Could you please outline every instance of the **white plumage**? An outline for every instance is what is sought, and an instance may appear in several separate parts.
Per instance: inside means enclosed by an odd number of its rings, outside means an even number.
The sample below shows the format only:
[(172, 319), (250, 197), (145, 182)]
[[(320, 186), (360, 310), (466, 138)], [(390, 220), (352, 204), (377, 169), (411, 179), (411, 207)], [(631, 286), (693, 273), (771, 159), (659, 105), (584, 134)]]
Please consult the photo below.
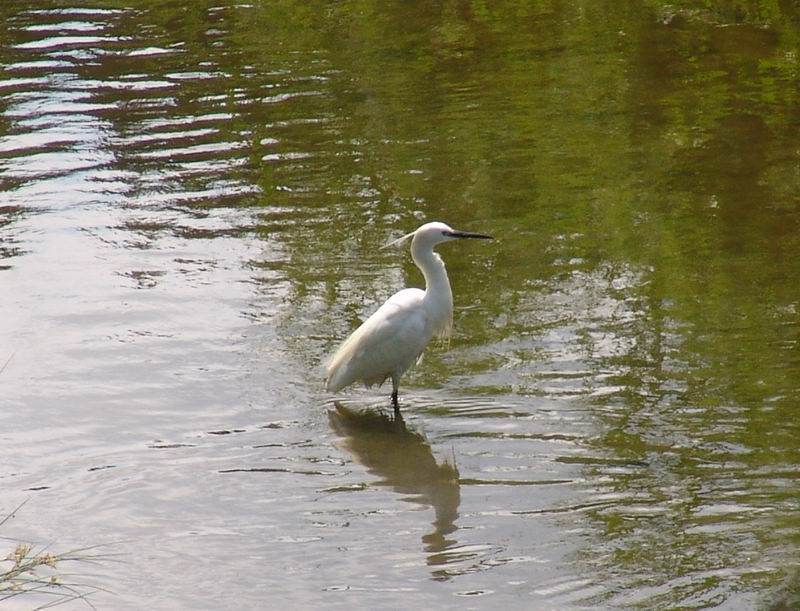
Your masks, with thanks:
[(392, 399), (395, 410), (399, 409), (397, 397), (400, 376), (420, 358), (425, 348), (434, 335), (447, 336), (452, 326), (452, 295), (445, 265), (433, 248), (440, 243), (459, 238), (491, 238), (487, 235), (457, 231), (440, 222), (432, 222), (422, 226), (392, 243), (402, 243), (410, 237), (412, 258), (425, 277), (426, 289), (410, 288), (402, 290), (392, 296), (355, 331), (339, 348), (326, 368), (326, 389), (335, 392), (359, 380), (366, 385), (381, 384), (391, 376), (393, 386)]

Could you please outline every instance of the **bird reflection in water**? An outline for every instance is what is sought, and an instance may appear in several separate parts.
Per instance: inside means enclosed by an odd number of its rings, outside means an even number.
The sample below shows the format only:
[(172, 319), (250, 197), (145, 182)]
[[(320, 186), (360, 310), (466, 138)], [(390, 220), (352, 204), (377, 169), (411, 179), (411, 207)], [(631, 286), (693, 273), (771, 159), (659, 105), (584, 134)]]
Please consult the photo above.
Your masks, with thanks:
[(427, 559), (430, 565), (439, 565), (447, 562), (446, 555), (440, 554), (457, 543), (446, 536), (457, 530), (456, 522), (460, 500), (459, 473), (455, 464), (445, 460), (438, 465), (429, 444), (423, 435), (408, 428), (399, 412), (391, 416), (375, 410), (354, 411), (335, 401), (335, 409), (329, 410), (329, 417), (333, 430), (345, 439), (346, 445), (356, 460), (381, 479), (379, 484), (389, 486), (400, 494), (409, 495), (404, 500), (432, 507), (435, 512), (434, 531), (422, 537), (427, 552), (433, 554)]

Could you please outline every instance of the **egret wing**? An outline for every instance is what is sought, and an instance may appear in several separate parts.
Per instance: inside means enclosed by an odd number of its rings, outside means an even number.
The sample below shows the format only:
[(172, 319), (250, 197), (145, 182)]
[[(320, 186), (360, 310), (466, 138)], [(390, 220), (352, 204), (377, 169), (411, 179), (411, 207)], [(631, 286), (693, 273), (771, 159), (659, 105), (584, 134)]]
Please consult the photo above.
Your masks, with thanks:
[(420, 356), (431, 336), (431, 324), (422, 303), (424, 291), (417, 289), (406, 289), (397, 293), (388, 300), (357, 329), (342, 345), (336, 353), (327, 368), (327, 390), (335, 392), (359, 380), (367, 385), (380, 384), (392, 374), (400, 374), (411, 366)]

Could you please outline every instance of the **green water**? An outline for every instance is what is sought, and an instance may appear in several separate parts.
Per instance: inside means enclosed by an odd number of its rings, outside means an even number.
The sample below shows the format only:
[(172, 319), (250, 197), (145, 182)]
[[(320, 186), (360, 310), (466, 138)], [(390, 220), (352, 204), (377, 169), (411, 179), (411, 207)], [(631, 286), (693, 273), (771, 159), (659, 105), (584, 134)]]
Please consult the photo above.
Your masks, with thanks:
[[(269, 602), (321, 607), (698, 608), (794, 608), (800, 533), (800, 11), (793, 2), (732, 0), (715, 2), (447, 1), (66, 2), (43, 0), (0, 4), (0, 367), (0, 435), (7, 453), (0, 484), (9, 506), (30, 497), (13, 536), (82, 546), (124, 539), (128, 565), (96, 568), (98, 584), (117, 592), (94, 597), (104, 608), (258, 608)], [(442, 246), (455, 295), (455, 330), (449, 346), (434, 347), (401, 387), (406, 424), (381, 418), (389, 390), (349, 391), (337, 407), (321, 388), (321, 365), (342, 339), (396, 289), (423, 282), (407, 253), (378, 248), (429, 219), (496, 236), (496, 241)]]

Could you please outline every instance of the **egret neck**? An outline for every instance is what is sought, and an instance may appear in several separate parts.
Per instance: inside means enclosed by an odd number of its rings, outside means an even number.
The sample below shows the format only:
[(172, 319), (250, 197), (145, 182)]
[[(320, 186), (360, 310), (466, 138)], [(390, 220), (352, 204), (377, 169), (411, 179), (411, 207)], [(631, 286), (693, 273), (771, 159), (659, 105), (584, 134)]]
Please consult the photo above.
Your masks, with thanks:
[(453, 304), (452, 293), (445, 265), (440, 256), (433, 250), (432, 245), (422, 240), (413, 239), (411, 247), (412, 260), (422, 272), (426, 283), (425, 295), (423, 301), (425, 308), (431, 315), (431, 335), (437, 334), (441, 336), (448, 336), (452, 327), (453, 315)]

